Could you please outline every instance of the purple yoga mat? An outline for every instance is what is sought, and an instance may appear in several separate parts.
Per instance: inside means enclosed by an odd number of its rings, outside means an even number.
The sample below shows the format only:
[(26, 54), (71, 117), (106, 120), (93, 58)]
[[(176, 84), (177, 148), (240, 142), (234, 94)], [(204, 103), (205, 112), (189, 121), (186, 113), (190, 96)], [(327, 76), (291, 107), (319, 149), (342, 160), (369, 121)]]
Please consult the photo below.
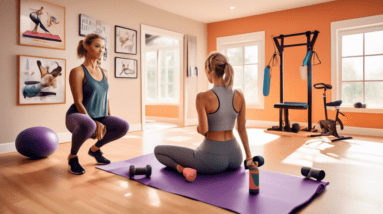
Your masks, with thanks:
[(134, 180), (146, 185), (151, 186), (169, 192), (184, 196), (239, 213), (255, 213), (259, 214), (268, 213), (289, 213), (298, 207), (308, 202), (316, 193), (320, 193), (324, 191), (329, 182), (320, 182), (299, 177), (273, 172), (267, 171), (260, 169), (260, 192), (256, 195), (249, 195), (249, 172), (242, 167), (235, 171), (222, 173), (215, 175), (206, 175), (198, 174), (196, 180), (191, 183), (187, 182), (183, 175), (172, 169), (167, 168), (156, 159), (153, 153), (131, 159), (96, 167), (103, 170), (122, 176), (129, 178), (129, 168), (131, 164), (138, 168), (144, 167), (151, 164), (152, 170), (152, 174), (150, 178), (146, 178), (145, 175), (135, 175)]

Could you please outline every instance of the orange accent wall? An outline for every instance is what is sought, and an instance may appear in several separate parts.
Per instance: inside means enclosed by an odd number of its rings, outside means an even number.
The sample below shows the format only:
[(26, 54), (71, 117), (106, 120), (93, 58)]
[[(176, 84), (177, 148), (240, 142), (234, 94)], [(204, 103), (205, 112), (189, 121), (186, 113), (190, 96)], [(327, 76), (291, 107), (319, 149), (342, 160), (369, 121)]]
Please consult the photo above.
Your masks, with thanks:
[[(331, 84), (331, 22), (378, 15), (383, 14), (383, 0), (338, 0), (332, 2), (277, 12), (219, 22), (211, 23), (207, 24), (208, 40), (208, 45), (207, 50), (208, 54), (213, 51), (217, 50), (216, 43), (217, 37), (221, 37), (241, 34), (261, 31), (265, 31), (265, 65), (267, 65), (274, 52), (274, 48), (272, 39), (272, 35), (277, 36), (284, 34), (292, 34), (317, 30), (320, 32), (313, 49), (318, 53), (321, 64), (313, 67), (313, 84), (321, 82)], [(301, 80), (298, 69), (302, 63), (305, 56), (306, 50), (306, 46), (284, 48), (284, 100), (292, 102), (307, 102), (307, 84), (306, 80)], [(265, 97), (265, 105), (264, 109), (247, 109), (246, 114), (246, 118), (251, 120), (274, 121), (279, 121), (279, 109), (273, 108), (274, 104), (279, 103), (279, 79), (279, 66), (274, 66), (271, 72), (270, 92), (269, 96)], [(341, 116), (341, 119), (345, 126), (372, 128), (383, 128), (383, 114), (344, 112), (345, 117)], [(312, 93), (312, 120), (313, 126), (325, 117), (322, 97), (323, 91), (313, 88)], [(289, 121), (308, 122), (307, 110), (289, 110)], [(285, 38), (285, 45), (299, 43), (304, 43), (307, 41), (306, 36), (291, 37)], [(335, 111), (328, 109), (329, 116), (330, 120), (335, 118)], [(331, 101), (331, 91), (327, 91), (327, 102)]]
[(179, 106), (160, 105), (147, 105), (145, 106), (146, 112), (146, 116), (162, 117), (175, 118), (179, 118)]

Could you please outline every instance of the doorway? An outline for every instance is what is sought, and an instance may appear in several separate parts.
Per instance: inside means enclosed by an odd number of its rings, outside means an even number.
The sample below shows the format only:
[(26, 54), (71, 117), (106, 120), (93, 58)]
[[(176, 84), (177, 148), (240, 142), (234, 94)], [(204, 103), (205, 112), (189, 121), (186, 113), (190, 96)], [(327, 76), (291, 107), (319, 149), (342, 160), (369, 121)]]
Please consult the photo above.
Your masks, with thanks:
[(141, 86), (142, 98), (142, 130), (157, 130), (180, 126), (184, 126), (184, 104), (183, 99), (184, 87), (183, 78), (184, 80), (183, 69), (183, 47), (184, 39), (183, 34), (178, 33), (145, 25), (141, 25), (141, 66), (142, 70), (141, 75), (142, 82)]

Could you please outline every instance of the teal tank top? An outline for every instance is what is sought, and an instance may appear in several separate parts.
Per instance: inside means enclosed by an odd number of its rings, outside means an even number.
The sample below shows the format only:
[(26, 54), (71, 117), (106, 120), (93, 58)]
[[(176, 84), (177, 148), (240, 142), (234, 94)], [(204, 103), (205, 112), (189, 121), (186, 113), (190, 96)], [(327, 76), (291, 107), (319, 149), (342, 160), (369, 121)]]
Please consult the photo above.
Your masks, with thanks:
[[(90, 74), (84, 65), (82, 65), (86, 77), (86, 81), (83, 85), (82, 90), (83, 88), (83, 100), (82, 102), (87, 112), (91, 118), (98, 118), (107, 116), (108, 111), (107, 106), (109, 85), (107, 81), (104, 72), (100, 67), (104, 78), (100, 81), (95, 80)], [(75, 113), (79, 113), (76, 106), (73, 102), (66, 114)]]

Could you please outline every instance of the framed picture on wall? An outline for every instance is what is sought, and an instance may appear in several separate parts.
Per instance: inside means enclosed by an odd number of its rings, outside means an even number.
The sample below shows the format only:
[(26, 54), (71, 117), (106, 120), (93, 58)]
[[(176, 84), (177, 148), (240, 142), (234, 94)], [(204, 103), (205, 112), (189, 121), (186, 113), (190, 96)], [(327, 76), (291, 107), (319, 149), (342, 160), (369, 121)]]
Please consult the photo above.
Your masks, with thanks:
[(102, 38), (104, 41), (104, 45), (105, 49), (102, 57), (105, 62), (107, 60), (108, 52), (107, 46), (108, 42), (108, 36), (107, 32), (108, 26), (101, 21), (80, 13), (79, 18), (79, 35), (85, 37), (89, 34), (94, 33), (99, 34)]
[(129, 54), (136, 55), (137, 53), (137, 31), (132, 29), (126, 28), (119, 26), (115, 26), (115, 52), (118, 53)]
[(52, 104), (64, 104), (66, 101), (66, 81), (65, 79), (66, 63), (65, 59), (43, 57), (36, 56), (18, 55), (18, 85), (17, 87), (18, 105)]
[(129, 59), (125, 58), (115, 57), (115, 77), (118, 78), (131, 78), (136, 79), (137, 77), (137, 60), (133, 59)]
[(65, 50), (65, 7), (46, 2), (39, 0), (20, 0), (19, 5), (19, 20), (18, 41), (19, 45), (46, 48), (56, 49), (60, 49)]

